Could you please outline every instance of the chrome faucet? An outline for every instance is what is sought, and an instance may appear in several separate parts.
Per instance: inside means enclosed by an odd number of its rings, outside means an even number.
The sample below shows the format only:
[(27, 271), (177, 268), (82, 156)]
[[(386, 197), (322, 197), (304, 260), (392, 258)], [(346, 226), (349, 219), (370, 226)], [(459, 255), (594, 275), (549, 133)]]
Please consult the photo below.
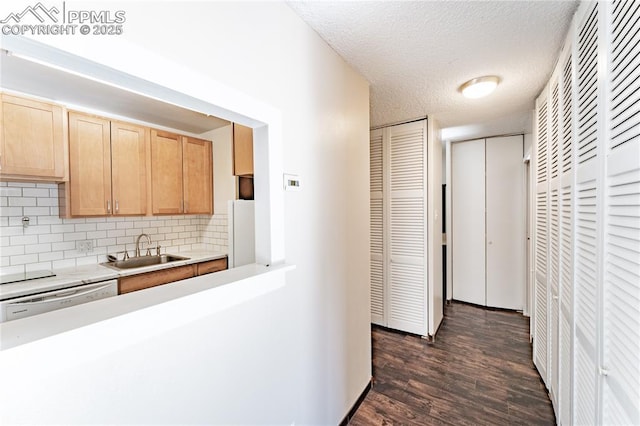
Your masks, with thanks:
[(147, 234), (143, 233), (137, 237), (136, 242), (135, 256), (138, 257), (140, 256), (140, 250), (139, 243), (140, 245), (140, 240), (143, 236), (147, 238), (147, 255), (149, 255), (150, 254), (149, 247), (151, 245), (151, 241), (150, 237)]

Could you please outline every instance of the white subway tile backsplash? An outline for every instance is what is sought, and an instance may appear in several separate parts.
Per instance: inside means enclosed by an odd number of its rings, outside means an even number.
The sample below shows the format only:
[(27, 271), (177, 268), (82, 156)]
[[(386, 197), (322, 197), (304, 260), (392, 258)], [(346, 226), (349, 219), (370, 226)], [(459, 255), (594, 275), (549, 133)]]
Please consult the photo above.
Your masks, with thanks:
[(10, 261), (11, 265), (17, 265), (33, 263), (37, 263), (38, 261), (38, 255), (36, 254), (24, 254), (26, 255), (22, 255), (10, 256)]
[(56, 225), (61, 224), (64, 222), (59, 217), (55, 216), (40, 216), (42, 217), (37, 217), (37, 223), (41, 225), (43, 224)]
[(64, 260), (53, 261), (52, 264), (52, 269), (59, 269), (73, 267), (77, 266), (76, 263), (75, 259), (62, 259)]
[(51, 232), (54, 233), (67, 233), (74, 232), (75, 230), (75, 225), (66, 223), (68, 224), (56, 225), (51, 225)]
[(85, 223), (81, 224), (76, 224), (75, 227), (75, 231), (77, 232), (90, 231), (95, 231), (96, 229), (96, 224), (94, 223)]
[(42, 235), (49, 234), (51, 233), (51, 229), (50, 225), (30, 225), (27, 227), (23, 228), (23, 233), (26, 235)]
[[(51, 207), (24, 207), (23, 210), (23, 215), (28, 216), (50, 216), (51, 214)], [(55, 210), (59, 209), (56, 206)]]
[(96, 241), (96, 247), (100, 247), (103, 246), (108, 248), (110, 246), (116, 245), (116, 239), (114, 238), (102, 238)]
[(12, 187), (0, 187), (0, 196), (5, 197), (21, 197), (23, 189), (22, 188)]
[(6, 226), (2, 228), (2, 235), (5, 236), (15, 236), (22, 235), (24, 234), (24, 230), (22, 226)]
[(107, 232), (105, 231), (94, 231), (92, 232), (87, 232), (87, 239), (103, 239), (107, 237)]
[(69, 242), (66, 242), (52, 243), (52, 250), (55, 251), (62, 251), (66, 250), (75, 249), (76, 245), (77, 244), (73, 241)]
[(86, 232), (73, 232), (69, 233), (65, 233), (64, 236), (64, 241), (72, 241), (85, 240), (87, 239)]
[(38, 236), (36, 235), (19, 235), (15, 236), (11, 236), (10, 239), (10, 245), (13, 246), (31, 244), (37, 244), (38, 242)]
[(33, 263), (24, 265), (27, 272), (32, 271), (49, 270), (53, 267), (52, 266), (51, 262), (36, 262), (38, 263)]
[(42, 243), (49, 243), (60, 242), (64, 241), (64, 239), (63, 234), (40, 234), (38, 237), (39, 242)]
[(25, 254), (51, 252), (51, 244), (49, 243), (44, 243), (40, 244), (24, 245), (25, 250)]
[(96, 229), (99, 230), (112, 230), (116, 229), (116, 224), (112, 222), (108, 222), (106, 223), (99, 223), (96, 225)]
[(37, 206), (50, 207), (58, 207), (58, 199), (56, 198), (38, 198), (37, 201)]
[(21, 206), (19, 207), (30, 206), (36, 206), (37, 203), (36, 198), (28, 197), (8, 197), (8, 205), (11, 207), (16, 207)]
[(22, 197), (36, 197), (49, 198), (50, 196), (49, 189), (45, 188), (26, 188), (22, 189)]
[(10, 256), (21, 255), (25, 254), (24, 249), (24, 245), (12, 245), (14, 246), (10, 246), (4, 247), (2, 249), (2, 256), (5, 257)]
[(42, 262), (49, 261), (60, 260), (64, 258), (64, 253), (60, 251), (55, 251), (57, 252), (53, 252), (41, 253), (39, 255), (39, 261)]
[[(86, 264), (92, 264), (105, 261), (107, 253), (122, 252), (127, 247), (129, 254), (133, 255), (135, 238), (142, 233), (149, 234), (153, 246), (161, 244), (163, 253), (178, 252), (196, 249), (222, 251), (227, 251), (227, 215), (206, 216), (114, 217), (63, 219), (58, 218), (58, 188), (56, 184), (43, 184), (0, 182), (0, 274), (18, 273), (27, 270), (66, 268)], [(92, 240), (93, 251), (81, 254), (77, 248), (77, 241)], [(30, 226), (22, 227), (22, 216), (30, 217)], [(146, 241), (142, 248), (146, 250)]]
[(24, 216), (23, 215), (23, 208), (21, 207), (3, 207), (0, 212), (0, 214), (4, 217)]

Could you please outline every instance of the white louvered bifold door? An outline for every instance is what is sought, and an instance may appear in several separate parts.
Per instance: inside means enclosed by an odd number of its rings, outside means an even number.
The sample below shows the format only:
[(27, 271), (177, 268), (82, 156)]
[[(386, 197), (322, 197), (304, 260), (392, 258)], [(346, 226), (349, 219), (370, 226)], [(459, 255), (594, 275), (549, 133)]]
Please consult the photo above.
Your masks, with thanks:
[(535, 170), (536, 187), (534, 213), (534, 265), (535, 277), (534, 304), (533, 308), (534, 314), (533, 360), (543, 380), (548, 384), (548, 350), (549, 346), (548, 323), (548, 287), (547, 283), (548, 273), (548, 189), (549, 185), (548, 178), (549, 137), (548, 126), (548, 106), (547, 91), (546, 89), (536, 102), (536, 114)]
[(573, 116), (574, 112), (573, 103), (573, 56), (569, 50), (569, 55), (563, 55), (561, 78), (561, 102), (559, 126), (560, 140), (560, 177), (559, 200), (559, 298), (558, 361), (558, 386), (556, 412), (560, 425), (572, 425), (571, 409), (572, 405), (572, 372), (573, 364), (572, 360), (573, 324), (573, 245), (572, 188), (574, 176), (573, 171)]
[(548, 326), (549, 338), (549, 346), (548, 385), (552, 402), (557, 411), (557, 393), (559, 378), (559, 328), (559, 271), (560, 265), (559, 261), (560, 229), (560, 196), (559, 192), (560, 182), (560, 98), (560, 81), (557, 74), (552, 78), (550, 98), (550, 148), (549, 163), (550, 181), (549, 186), (550, 192), (549, 201), (550, 205), (549, 212), (549, 255), (548, 284), (549, 322)]
[(383, 260), (384, 258), (384, 233), (383, 174), (383, 130), (379, 129), (371, 131), (370, 140), (370, 256), (371, 280), (371, 322), (380, 325), (386, 325), (384, 321), (384, 295), (385, 269)]
[(576, 154), (575, 223), (575, 335), (574, 423), (582, 425), (592, 425), (597, 423), (598, 405), (598, 369), (599, 329), (599, 310), (598, 303), (600, 292), (599, 278), (601, 271), (599, 265), (602, 244), (600, 233), (602, 219), (598, 213), (598, 206), (602, 201), (599, 167), (600, 156), (598, 143), (602, 118), (601, 109), (602, 100), (599, 91), (598, 76), (599, 16), (597, 3), (593, 3), (578, 27), (577, 38), (578, 55), (577, 60), (577, 103)]
[(388, 290), (388, 327), (427, 336), (426, 251), (426, 131), (426, 120), (389, 127), (386, 129), (389, 133), (390, 154), (389, 159), (389, 280)]
[(601, 420), (603, 424), (640, 424), (640, 23), (640, 1), (615, 1), (609, 5), (610, 19), (609, 23), (610, 33), (608, 87), (608, 125), (609, 137), (607, 137), (605, 235), (603, 315), (604, 319), (602, 365), (602, 415)]

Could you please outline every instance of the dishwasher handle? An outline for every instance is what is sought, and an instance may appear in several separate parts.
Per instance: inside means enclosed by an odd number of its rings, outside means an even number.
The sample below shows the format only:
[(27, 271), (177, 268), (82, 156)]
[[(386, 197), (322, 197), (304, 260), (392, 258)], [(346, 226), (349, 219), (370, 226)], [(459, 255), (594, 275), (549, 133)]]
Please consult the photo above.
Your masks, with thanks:
[(60, 293), (51, 296), (37, 297), (38, 296), (26, 300), (7, 303), (7, 305), (11, 306), (22, 305), (35, 305), (71, 299), (95, 292), (101, 290), (106, 289), (112, 284), (106, 284), (101, 286), (88, 289), (84, 291), (80, 291), (76, 290), (71, 293), (67, 292), (61, 293), (62, 295), (59, 296)]

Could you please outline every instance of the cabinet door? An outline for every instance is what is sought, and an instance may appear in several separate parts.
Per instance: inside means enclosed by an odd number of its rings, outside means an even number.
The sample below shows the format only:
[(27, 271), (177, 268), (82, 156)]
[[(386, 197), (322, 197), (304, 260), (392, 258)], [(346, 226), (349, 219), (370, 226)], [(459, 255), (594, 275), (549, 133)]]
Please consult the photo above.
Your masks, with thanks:
[(213, 181), (212, 174), (212, 142), (188, 137), (183, 137), (183, 177), (184, 181), (183, 185), (184, 195), (184, 212), (188, 214), (213, 214), (212, 201), (213, 196), (212, 185)]
[(181, 214), (183, 210), (183, 176), (182, 141), (179, 135), (161, 131), (151, 130), (151, 162), (152, 184), (152, 210), (153, 214)]
[(86, 115), (70, 111), (69, 116), (70, 183), (70, 207), (72, 216), (103, 216), (112, 212), (111, 195), (110, 129), (110, 121), (102, 118)]
[(199, 263), (196, 266), (198, 276), (225, 270), (229, 267), (226, 256), (225, 258)]
[(159, 270), (142, 274), (121, 277), (118, 281), (118, 293), (123, 294), (173, 282), (195, 277), (195, 265), (186, 265), (178, 267)]
[(234, 175), (239, 176), (253, 175), (253, 129), (251, 128), (234, 123), (233, 126), (233, 147), (234, 169)]
[(147, 157), (149, 138), (149, 129), (141, 126), (117, 122), (111, 122), (111, 152), (113, 213), (117, 215), (145, 215), (147, 211), (147, 174), (148, 168)]
[(11, 175), (24, 178), (31, 177), (42, 180), (57, 180), (62, 181), (65, 177), (65, 143), (63, 109), (59, 106), (3, 94), (0, 106), (0, 176), (5, 177)]

